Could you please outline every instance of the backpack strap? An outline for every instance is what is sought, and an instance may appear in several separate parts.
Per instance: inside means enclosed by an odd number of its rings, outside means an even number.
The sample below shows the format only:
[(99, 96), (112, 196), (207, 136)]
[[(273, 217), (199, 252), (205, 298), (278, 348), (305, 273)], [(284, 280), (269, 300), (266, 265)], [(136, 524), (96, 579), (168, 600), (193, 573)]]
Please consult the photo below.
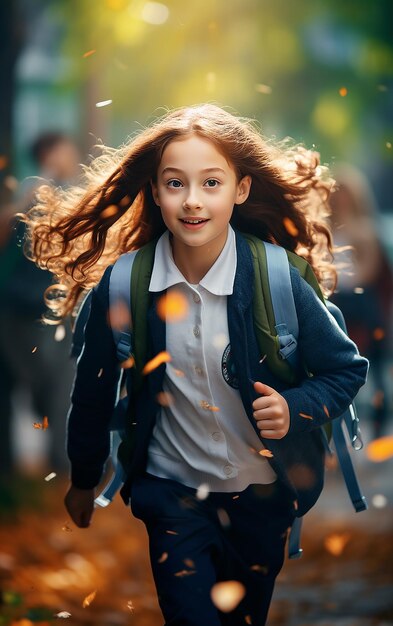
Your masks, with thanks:
[[(120, 362), (124, 361), (129, 358), (131, 351), (131, 294), (130, 285), (132, 269), (138, 251), (134, 251), (120, 256), (113, 266), (109, 283), (109, 317), (112, 329), (113, 336), (116, 347), (116, 353), (117, 357)], [(124, 315), (122, 321), (120, 313), (121, 308), (130, 315)]]
[[(281, 347), (279, 352), (282, 358), (287, 360), (293, 368), (298, 368), (297, 343), (299, 331), (296, 308), (294, 300), (290, 276), (288, 256), (283, 248), (266, 242), (262, 242), (265, 248), (271, 300), (275, 319), (275, 326)], [(356, 512), (368, 509), (366, 498), (362, 495), (348, 450), (342, 426), (346, 424), (353, 448), (360, 449), (362, 444), (355, 407), (352, 403), (342, 416), (332, 421), (332, 433), (338, 459), (348, 492)], [(296, 517), (290, 532), (288, 544), (288, 554), (290, 559), (300, 558), (302, 552), (300, 545), (301, 519)], [(339, 326), (346, 332), (345, 321), (339, 308), (326, 301), (326, 306), (336, 320)], [(320, 429), (324, 436), (323, 440), (328, 451), (330, 450), (324, 429)]]
[(298, 320), (296, 310), (290, 276), (290, 271), (288, 259), (285, 249), (279, 246), (262, 241), (265, 248), (270, 292), (275, 321), (275, 327), (279, 341), (280, 347), (279, 352), (282, 358), (288, 361), (292, 368), (297, 372), (299, 366), (297, 350), (297, 338), (299, 334)]

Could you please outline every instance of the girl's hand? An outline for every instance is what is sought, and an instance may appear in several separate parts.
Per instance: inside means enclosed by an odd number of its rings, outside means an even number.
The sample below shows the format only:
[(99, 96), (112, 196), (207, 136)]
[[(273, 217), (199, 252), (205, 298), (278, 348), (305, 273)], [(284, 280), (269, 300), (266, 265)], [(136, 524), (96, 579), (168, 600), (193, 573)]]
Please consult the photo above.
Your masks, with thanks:
[(260, 431), (261, 436), (268, 439), (282, 439), (288, 432), (290, 424), (290, 417), (288, 405), (284, 397), (274, 389), (260, 382), (254, 382), (254, 390), (261, 395), (253, 403), (253, 416), (257, 422), (257, 426)]
[(65, 506), (73, 522), (80, 528), (87, 528), (90, 524), (94, 509), (94, 503), (95, 493), (94, 489), (80, 489), (74, 486), (71, 486), (66, 495), (64, 501)]

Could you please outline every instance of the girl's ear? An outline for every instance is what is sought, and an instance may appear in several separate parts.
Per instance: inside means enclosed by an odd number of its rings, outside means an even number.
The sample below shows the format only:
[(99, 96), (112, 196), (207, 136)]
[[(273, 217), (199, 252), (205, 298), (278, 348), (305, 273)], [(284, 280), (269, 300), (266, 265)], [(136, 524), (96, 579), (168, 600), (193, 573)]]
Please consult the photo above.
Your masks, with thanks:
[(244, 203), (247, 199), (249, 195), (252, 183), (252, 179), (250, 175), (247, 175), (242, 178), (238, 184), (237, 189), (236, 199), (235, 203), (240, 204)]
[(157, 206), (160, 206), (159, 201), (157, 185), (158, 184), (151, 179), (150, 182), (153, 197), (154, 201)]

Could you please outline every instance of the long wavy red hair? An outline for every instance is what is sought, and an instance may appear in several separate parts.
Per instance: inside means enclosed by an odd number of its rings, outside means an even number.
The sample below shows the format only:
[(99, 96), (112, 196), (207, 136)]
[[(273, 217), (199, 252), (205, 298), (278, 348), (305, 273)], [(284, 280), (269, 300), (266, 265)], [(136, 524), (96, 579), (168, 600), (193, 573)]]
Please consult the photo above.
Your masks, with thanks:
[(238, 117), (215, 105), (204, 104), (171, 111), (118, 149), (102, 147), (102, 154), (84, 168), (84, 178), (80, 185), (65, 190), (48, 185), (38, 188), (36, 204), (23, 219), (27, 224), (27, 253), (39, 266), (52, 272), (61, 286), (50, 303), (57, 320), (74, 310), (82, 292), (96, 284), (107, 266), (111, 264), (123, 253), (140, 247), (166, 230), (159, 209), (153, 200), (150, 181), (154, 180), (163, 151), (170, 141), (194, 133), (214, 143), (234, 167), (240, 178), (248, 174), (253, 180), (247, 202), (235, 206), (231, 222), (234, 227), (274, 242), (299, 254), (309, 261), (326, 292), (333, 291), (336, 281), (336, 273), (332, 261), (333, 243), (327, 219), (329, 215), (328, 198), (334, 184), (326, 168), (320, 165), (319, 154), (299, 146), (289, 146), (287, 142), (276, 144), (264, 138), (254, 122)]

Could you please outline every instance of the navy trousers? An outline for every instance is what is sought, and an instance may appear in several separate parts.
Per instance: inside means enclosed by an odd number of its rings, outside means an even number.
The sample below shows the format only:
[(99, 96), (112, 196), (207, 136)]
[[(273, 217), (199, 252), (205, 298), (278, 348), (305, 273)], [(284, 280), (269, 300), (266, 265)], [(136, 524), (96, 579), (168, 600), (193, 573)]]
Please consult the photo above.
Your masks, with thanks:
[[(145, 522), (149, 538), (150, 559), (160, 606), (167, 626), (238, 626), (246, 624), (261, 626), (265, 625), (276, 577), (284, 563), (284, 552), (288, 530), (294, 519), (293, 505), (289, 492), (284, 485), (277, 482), (271, 485), (251, 485), (245, 490), (238, 493), (212, 493), (204, 500), (196, 499), (196, 489), (187, 487), (175, 481), (146, 474), (136, 479), (131, 488), (131, 508), (134, 516)], [(210, 594), (215, 582), (235, 580), (244, 584), (246, 595), (234, 610), (222, 613), (212, 602)]]

